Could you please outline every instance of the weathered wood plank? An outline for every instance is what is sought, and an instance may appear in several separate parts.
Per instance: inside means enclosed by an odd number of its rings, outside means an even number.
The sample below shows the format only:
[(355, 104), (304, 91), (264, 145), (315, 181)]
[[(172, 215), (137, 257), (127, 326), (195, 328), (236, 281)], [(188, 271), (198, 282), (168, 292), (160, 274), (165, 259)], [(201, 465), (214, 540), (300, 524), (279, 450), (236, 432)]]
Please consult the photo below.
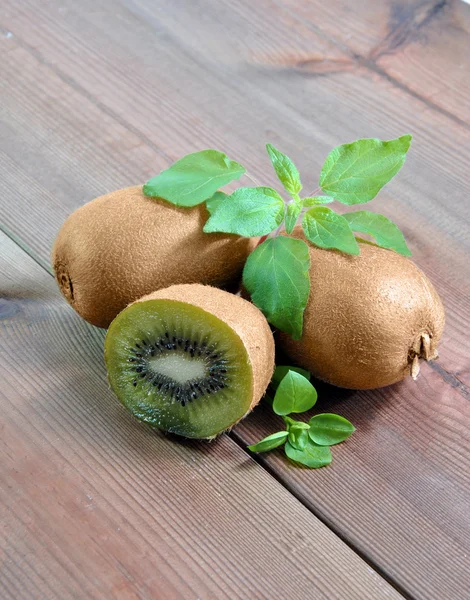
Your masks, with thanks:
[(0, 506), (3, 598), (141, 598), (259, 598), (287, 596), (302, 599), (308, 593), (320, 598), (343, 598), (346, 587), (351, 598), (398, 598), (402, 597), (227, 436), (213, 443), (180, 442), (152, 431), (129, 416), (108, 388), (102, 356), (103, 333), (85, 324), (63, 302), (51, 277), (4, 235), (0, 233), (0, 355), (2, 448)]
[(408, 0), (404, 1), (382, 0), (367, 0), (352, 4), (343, 0), (324, 2), (320, 0), (280, 0), (275, 3), (283, 7), (295, 18), (335, 44), (354, 60), (382, 74), (427, 102), (470, 125), (470, 54), (468, 50), (470, 43), (470, 6), (460, 0)]
[[(431, 2), (425, 8), (419, 7), (409, 14), (405, 7), (401, 7), (402, 19), (399, 12), (396, 18), (397, 24), (387, 37), (370, 52), (369, 59), (373, 61), (390, 76), (427, 100), (457, 116), (470, 125), (470, 6), (460, 0)], [(393, 4), (390, 9), (393, 16)]]
[[(334, 459), (330, 467), (314, 472), (294, 467), (279, 451), (260, 456), (261, 464), (267, 465), (299, 498), (336, 531), (340, 532), (370, 560), (386, 569), (387, 573), (415, 598), (449, 600), (465, 597), (470, 585), (469, 557), (470, 553), (470, 526), (469, 509), (470, 487), (470, 396), (464, 397), (425, 365), (417, 382), (407, 381), (390, 388), (367, 392), (346, 391), (318, 383), (319, 397), (316, 412), (335, 412), (351, 420), (358, 430), (347, 442), (332, 449)], [(235, 434), (243, 443), (250, 444), (282, 428), (284, 423), (267, 406), (263, 406), (237, 427)]]
[(0, 106), (1, 157), (0, 166), (3, 195), (9, 197), (9, 210), (3, 205), (1, 222), (8, 227), (19, 230), (48, 264), (52, 238), (67, 216), (88, 198), (91, 190), (105, 193), (143, 179), (149, 168), (161, 169), (168, 165), (168, 159), (149, 141), (144, 141), (116, 118), (107, 114), (105, 109), (67, 85), (16, 43), (16, 39), (3, 37), (0, 42), (0, 58), (2, 77), (0, 84), (2, 102)]
[[(461, 536), (450, 550), (457, 526), (462, 533), (468, 525), (461, 504), (467, 481), (459, 460), (467, 460), (461, 427), (468, 415), (464, 403), (470, 378), (468, 325), (470, 287), (468, 259), (470, 207), (467, 201), (470, 137), (466, 129), (369, 68), (315, 30), (299, 12), (289, 14), (279, 2), (209, 2), (172, 3), (164, 1), (102, 2), (99, 9), (85, 0), (78, 8), (71, 2), (41, 4), (26, 0), (20, 6), (7, 0), (4, 25), (14, 35), (2, 41), (5, 49), (3, 107), (12, 129), (2, 151), (13, 168), (6, 169), (0, 205), (8, 226), (46, 260), (51, 242), (66, 213), (94, 195), (150, 177), (163, 164), (199, 147), (219, 147), (248, 165), (257, 178), (275, 185), (263, 147), (270, 140), (294, 158), (305, 178), (305, 188), (312, 189), (326, 153), (338, 143), (370, 135), (389, 138), (410, 130), (414, 135), (413, 149), (404, 170), (371, 207), (393, 219), (404, 231), (417, 262), (433, 280), (444, 299), (448, 320), (439, 363), (424, 368), (421, 380), (377, 392), (350, 393), (328, 390), (332, 409), (343, 413), (360, 426), (360, 433), (337, 451), (334, 466), (317, 473), (285, 467), (284, 462), (269, 458), (269, 464), (302, 499), (409, 592), (419, 598), (445, 598), (466, 587)], [(246, 442), (273, 431), (274, 423), (261, 408), (239, 431)], [(418, 564), (415, 555), (421, 544), (427, 558)], [(35, 193), (35, 181), (42, 182), (40, 202)], [(127, 160), (128, 144), (134, 149), (133, 160)], [(449, 551), (448, 559), (441, 555), (439, 543)], [(73, 178), (67, 188), (59, 177)], [(452, 507), (448, 490), (458, 499)], [(93, 128), (85, 127), (89, 113)], [(322, 3), (327, 12), (332, 3)]]

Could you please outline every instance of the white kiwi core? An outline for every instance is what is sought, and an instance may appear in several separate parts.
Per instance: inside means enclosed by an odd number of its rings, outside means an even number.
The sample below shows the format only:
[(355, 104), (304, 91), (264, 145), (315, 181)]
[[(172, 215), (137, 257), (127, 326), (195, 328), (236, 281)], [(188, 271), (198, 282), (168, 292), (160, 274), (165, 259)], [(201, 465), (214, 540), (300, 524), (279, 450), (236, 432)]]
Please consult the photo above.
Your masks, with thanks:
[(173, 353), (160, 357), (155, 357), (149, 361), (149, 366), (152, 371), (157, 374), (163, 375), (180, 384), (199, 379), (204, 379), (207, 375), (207, 367), (204, 361), (189, 358), (182, 354), (178, 353)]

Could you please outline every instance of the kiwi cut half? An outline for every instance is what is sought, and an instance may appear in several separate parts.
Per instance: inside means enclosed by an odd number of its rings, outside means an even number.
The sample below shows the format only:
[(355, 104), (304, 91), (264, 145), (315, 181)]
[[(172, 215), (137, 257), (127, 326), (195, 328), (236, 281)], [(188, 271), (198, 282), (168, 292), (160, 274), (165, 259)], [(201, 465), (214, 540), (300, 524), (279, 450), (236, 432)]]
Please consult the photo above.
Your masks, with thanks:
[[(109, 328), (105, 344), (105, 357), (111, 387), (122, 403), (140, 420), (165, 431), (190, 438), (211, 438), (234, 425), (256, 405), (268, 385), (274, 366), (274, 342), (265, 318), (254, 306), (242, 299), (226, 292), (207, 286), (191, 284), (171, 287), (147, 296), (132, 304), (118, 315)], [(241, 329), (253, 327), (253, 320), (261, 322), (261, 343), (265, 339), (264, 348), (258, 340), (257, 357), (252, 356), (256, 348), (240, 335)], [(235, 298), (238, 317), (227, 320), (222, 315), (224, 302), (233, 307)], [(254, 385), (261, 369), (262, 383)], [(210, 310), (211, 299), (218, 308)]]

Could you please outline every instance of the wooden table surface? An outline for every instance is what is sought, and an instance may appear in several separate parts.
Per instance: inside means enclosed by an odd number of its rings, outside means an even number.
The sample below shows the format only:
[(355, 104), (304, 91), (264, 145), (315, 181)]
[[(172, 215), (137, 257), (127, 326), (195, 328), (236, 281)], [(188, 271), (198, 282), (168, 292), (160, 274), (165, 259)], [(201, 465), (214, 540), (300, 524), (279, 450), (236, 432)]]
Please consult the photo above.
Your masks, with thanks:
[[(2, 0), (0, 8), (0, 383), (0, 599), (290, 598), (463, 600), (470, 597), (470, 346), (469, 337), (470, 259), (470, 6), (459, 0)], [(335, 448), (333, 465), (317, 471), (293, 467), (277, 452), (252, 458), (245, 446), (276, 430), (280, 420), (263, 404), (232, 432), (212, 443), (176, 442), (135, 421), (109, 391), (102, 356), (104, 332), (81, 321), (60, 296), (50, 270), (49, 255), (52, 242), (67, 214), (95, 196), (147, 179), (184, 154), (213, 146), (248, 165), (255, 178), (276, 184), (263, 147), (268, 140), (293, 157), (311, 190), (324, 158), (333, 146), (362, 137), (392, 138), (408, 132), (415, 136), (406, 166), (371, 207), (393, 219), (405, 233), (415, 261), (433, 281), (445, 304), (448, 319), (438, 362), (423, 365), (420, 378), (376, 391), (353, 392), (319, 384), (320, 408), (347, 416), (359, 429), (348, 442)]]

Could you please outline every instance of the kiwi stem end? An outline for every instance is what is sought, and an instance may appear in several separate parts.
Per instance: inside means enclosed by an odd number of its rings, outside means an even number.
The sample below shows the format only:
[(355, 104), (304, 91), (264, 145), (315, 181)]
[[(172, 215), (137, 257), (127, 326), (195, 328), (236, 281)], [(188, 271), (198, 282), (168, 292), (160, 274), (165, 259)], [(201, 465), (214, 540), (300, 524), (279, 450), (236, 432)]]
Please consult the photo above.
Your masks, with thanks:
[(437, 359), (438, 357), (438, 353), (437, 349), (432, 347), (432, 343), (431, 339), (432, 337), (429, 333), (425, 332), (420, 334), (419, 343), (419, 352), (413, 351), (412, 350), (411, 373), (413, 380), (416, 380), (419, 374), (420, 370), (419, 359), (423, 358), (427, 361)]
[(419, 359), (419, 355), (415, 354), (411, 364), (411, 375), (413, 380), (416, 380), (419, 374), (420, 370)]

